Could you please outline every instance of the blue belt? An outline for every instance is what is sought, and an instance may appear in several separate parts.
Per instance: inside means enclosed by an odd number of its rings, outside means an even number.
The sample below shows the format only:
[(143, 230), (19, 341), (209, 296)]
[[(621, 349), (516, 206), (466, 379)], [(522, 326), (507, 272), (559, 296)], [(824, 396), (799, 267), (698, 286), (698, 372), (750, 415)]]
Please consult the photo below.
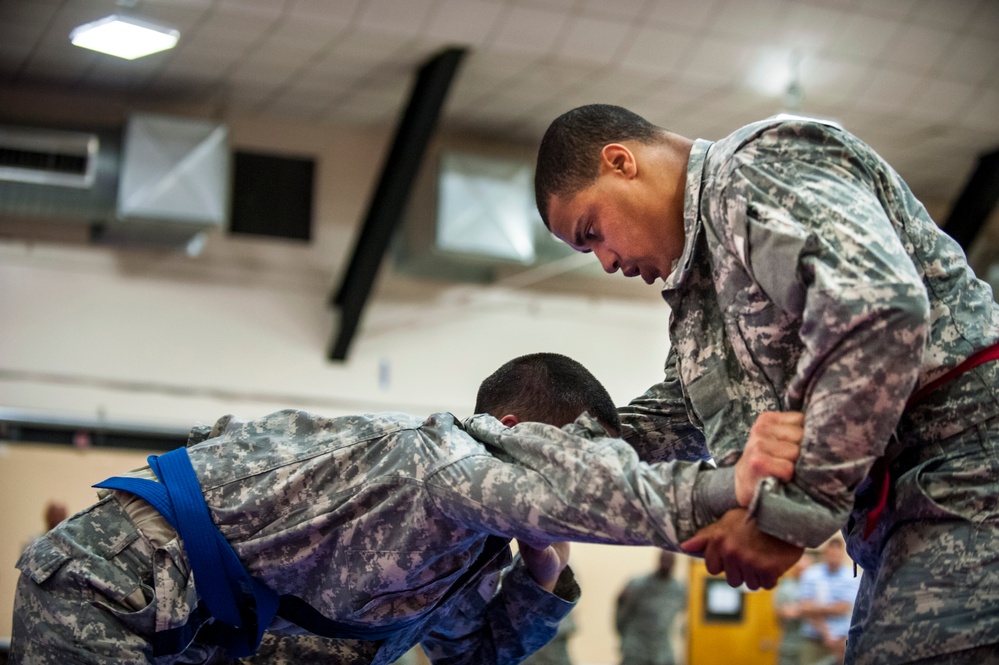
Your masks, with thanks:
[(237, 658), (252, 655), (261, 641), (264, 632), (277, 612), (279, 604), (279, 596), (256, 579), (250, 576), (232, 548), (212, 521), (194, 470), (184, 447), (159, 456), (150, 456), (147, 461), (160, 482), (145, 479), (116, 476), (99, 483), (95, 487), (128, 491), (143, 498), (165, 518), (180, 536), (192, 570), (198, 595), (207, 607), (208, 614), (225, 626), (212, 626), (216, 643), (225, 648), (232, 657)]
[[(195, 609), (185, 626), (156, 633), (152, 641), (155, 656), (180, 653), (198, 635), (199, 640), (225, 648), (231, 657), (240, 658), (254, 654), (265, 631), (277, 614), (318, 635), (334, 638), (375, 641), (384, 639), (417, 621), (419, 617), (384, 627), (357, 626), (334, 621), (326, 617), (298, 597), (291, 595), (280, 596), (249, 574), (212, 520), (186, 448), (179, 448), (159, 456), (151, 455), (146, 459), (160, 482), (139, 478), (115, 476), (93, 486), (99, 488), (123, 490), (143, 498), (167, 520), (180, 537), (195, 579), (195, 585), (201, 602)], [(211, 617), (215, 620), (198, 633), (199, 628)]]

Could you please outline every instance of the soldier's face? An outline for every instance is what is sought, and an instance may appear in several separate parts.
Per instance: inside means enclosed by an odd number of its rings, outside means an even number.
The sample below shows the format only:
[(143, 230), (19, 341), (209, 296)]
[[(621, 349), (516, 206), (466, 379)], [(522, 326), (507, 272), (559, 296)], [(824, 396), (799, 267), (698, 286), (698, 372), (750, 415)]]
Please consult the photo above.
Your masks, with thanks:
[(548, 203), (549, 227), (554, 235), (578, 251), (593, 253), (608, 274), (620, 270), (625, 277), (640, 277), (649, 284), (668, 275), (683, 249), (682, 219), (673, 221), (666, 212), (665, 202), (650, 181), (632, 176), (627, 169), (611, 168), (603, 170), (593, 183), (573, 196), (563, 199), (554, 195)]

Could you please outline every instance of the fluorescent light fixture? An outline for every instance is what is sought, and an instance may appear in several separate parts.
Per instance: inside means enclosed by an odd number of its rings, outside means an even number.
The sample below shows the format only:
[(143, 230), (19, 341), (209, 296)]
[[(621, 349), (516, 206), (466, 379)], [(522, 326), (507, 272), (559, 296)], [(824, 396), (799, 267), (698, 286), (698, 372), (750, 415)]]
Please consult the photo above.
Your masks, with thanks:
[(71, 42), (75, 45), (130, 60), (172, 48), (176, 45), (180, 34), (177, 30), (129, 16), (113, 15), (79, 26), (70, 33)]

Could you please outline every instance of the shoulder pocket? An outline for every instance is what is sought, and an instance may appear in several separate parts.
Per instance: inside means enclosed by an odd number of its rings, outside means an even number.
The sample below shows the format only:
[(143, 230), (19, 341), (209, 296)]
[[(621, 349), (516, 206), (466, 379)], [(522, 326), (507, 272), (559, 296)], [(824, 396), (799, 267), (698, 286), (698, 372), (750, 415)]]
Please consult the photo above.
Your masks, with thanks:
[(21, 572), (30, 577), (36, 584), (42, 584), (69, 560), (69, 555), (57, 547), (47, 535), (38, 538), (23, 552), (16, 565)]

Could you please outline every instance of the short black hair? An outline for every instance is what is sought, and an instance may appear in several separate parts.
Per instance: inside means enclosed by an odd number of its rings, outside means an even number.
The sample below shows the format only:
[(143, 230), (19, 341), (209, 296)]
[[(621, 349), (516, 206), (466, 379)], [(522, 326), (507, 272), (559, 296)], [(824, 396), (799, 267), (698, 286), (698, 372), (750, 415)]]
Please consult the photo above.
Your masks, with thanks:
[(550, 124), (540, 143), (535, 172), (535, 194), (537, 207), (545, 225), (549, 226), (548, 211), (549, 201), (552, 195), (562, 198), (573, 196), (595, 180), (599, 172), (599, 155), (603, 147), (611, 143), (633, 140), (648, 144), (654, 142), (664, 130), (625, 108), (606, 104), (592, 104), (578, 107), (561, 115)]
[(488, 413), (498, 418), (508, 414), (514, 415), (521, 421), (541, 422), (559, 426), (572, 422), (585, 411), (605, 425), (620, 430), (620, 422), (616, 406), (604, 386), (580, 363), (566, 356), (555, 353), (535, 353), (518, 357), (504, 364), (483, 381), (478, 390), (475, 408), (475, 413)]

